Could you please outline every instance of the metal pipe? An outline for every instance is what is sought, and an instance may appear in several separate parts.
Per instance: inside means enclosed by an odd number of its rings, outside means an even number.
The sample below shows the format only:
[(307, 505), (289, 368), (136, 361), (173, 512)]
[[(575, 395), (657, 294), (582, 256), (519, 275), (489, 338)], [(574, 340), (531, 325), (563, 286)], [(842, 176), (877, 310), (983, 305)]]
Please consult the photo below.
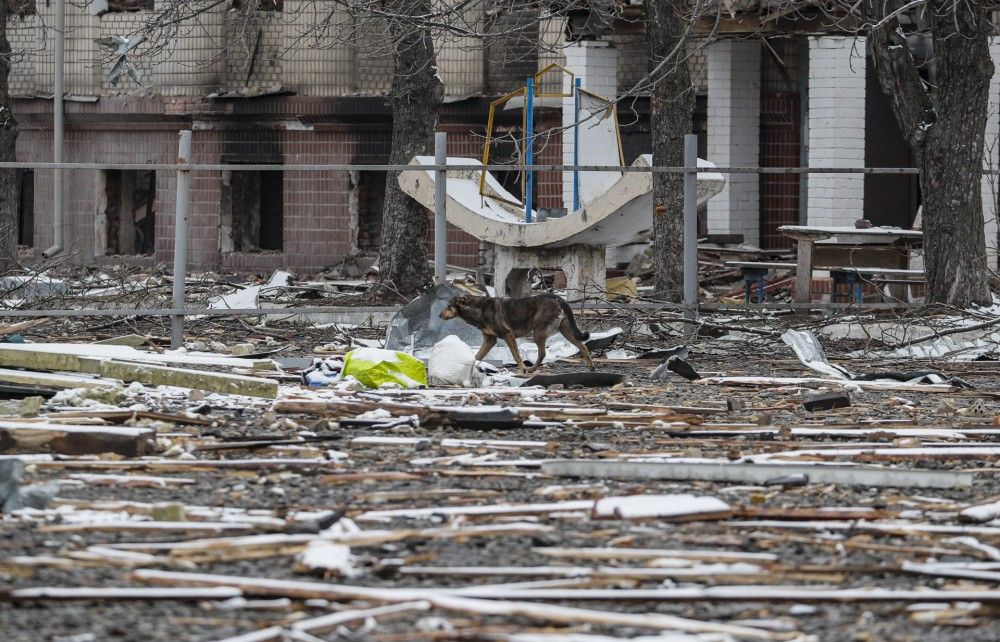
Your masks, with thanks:
[[(216, 172), (230, 170), (257, 171), (284, 171), (307, 172), (356, 171), (420, 172), (442, 170), (446, 167), (433, 164), (424, 165), (404, 164), (252, 164), (192, 163), (189, 168), (192, 172)], [(723, 174), (754, 174), (777, 175), (813, 174), (904, 175), (918, 175), (920, 170), (913, 168), (808, 167), (769, 167), (721, 166), (703, 170), (707, 172)], [(110, 170), (176, 171), (176, 163), (61, 162), (1, 161), (0, 168), (31, 169)], [(549, 171), (613, 172), (628, 173), (683, 174), (688, 170), (685, 166), (604, 165), (536, 164), (522, 167), (538, 172)], [(447, 170), (453, 172), (510, 171), (511, 165), (457, 164), (447, 164)], [(985, 176), (1000, 176), (1000, 168), (984, 169), (980, 173)]]
[[(185, 307), (185, 287), (187, 268), (188, 220), (191, 172), (189, 166), (192, 154), (192, 131), (184, 130), (180, 131), (177, 170), (174, 233), (173, 308), (179, 310)], [(184, 345), (184, 315), (173, 315), (171, 319), (171, 347), (176, 350)]]
[(684, 175), (683, 192), (684, 209), (683, 216), (683, 297), (686, 318), (697, 319), (698, 307), (697, 208), (697, 136), (693, 134), (686, 134), (684, 141), (684, 164), (687, 170)]
[[(435, 207), (434, 230), (434, 251), (435, 283), (439, 284), (447, 282), (447, 246), (446, 191), (447, 171), (437, 170), (435, 174)], [(447, 166), (447, 132), (436, 132), (435, 137), (435, 165), (442, 166)]]
[[(525, 127), (525, 167), (533, 166), (533, 137), (534, 121), (533, 117), (534, 101), (534, 79), (529, 77), (526, 84)], [(527, 224), (532, 222), (534, 178), (534, 171), (526, 168), (525, 174), (525, 220)]]
[[(580, 100), (581, 78), (575, 78), (573, 90), (574, 106), (574, 141), (573, 145), (574, 161), (574, 165), (579, 165), (579, 146)], [(579, 170), (574, 169), (573, 174), (573, 211), (578, 211), (580, 208), (580, 193)]]
[[(64, 124), (64, 63), (65, 41), (65, 0), (56, 0), (55, 6), (54, 45), (53, 125), (53, 162), (58, 163), (63, 162)], [(63, 169), (53, 169), (53, 209), (54, 245), (44, 252), (45, 257), (54, 256), (64, 250), (64, 226)]]

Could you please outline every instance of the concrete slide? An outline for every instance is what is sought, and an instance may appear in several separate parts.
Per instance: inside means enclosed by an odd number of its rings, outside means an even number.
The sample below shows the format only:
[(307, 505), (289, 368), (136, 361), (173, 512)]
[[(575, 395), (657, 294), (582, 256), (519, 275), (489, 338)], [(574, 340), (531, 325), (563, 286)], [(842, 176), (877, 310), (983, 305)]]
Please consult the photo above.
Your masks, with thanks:
[[(448, 221), (464, 231), (484, 241), (511, 248), (557, 248), (577, 245), (614, 247), (638, 241), (651, 230), (652, 218), (652, 174), (648, 172), (625, 172), (603, 193), (596, 196), (579, 210), (558, 218), (550, 218), (544, 222), (526, 223), (520, 199), (506, 191), (492, 175), (487, 172), (486, 197), (480, 195), (479, 185), (481, 172), (477, 170), (448, 171), (446, 213)], [(399, 182), (404, 191), (431, 211), (435, 209), (434, 195), (435, 171), (401, 172)], [(699, 171), (697, 185), (699, 206), (721, 191), (726, 183), (723, 175), (717, 172)], [(448, 165), (482, 165), (477, 160), (466, 158), (448, 158)], [(410, 165), (433, 165), (433, 156), (418, 156), (411, 161)], [(649, 166), (652, 160), (650, 155), (641, 155), (633, 166)], [(699, 168), (712, 169), (715, 165), (699, 158)], [(587, 172), (581, 172), (582, 183)]]

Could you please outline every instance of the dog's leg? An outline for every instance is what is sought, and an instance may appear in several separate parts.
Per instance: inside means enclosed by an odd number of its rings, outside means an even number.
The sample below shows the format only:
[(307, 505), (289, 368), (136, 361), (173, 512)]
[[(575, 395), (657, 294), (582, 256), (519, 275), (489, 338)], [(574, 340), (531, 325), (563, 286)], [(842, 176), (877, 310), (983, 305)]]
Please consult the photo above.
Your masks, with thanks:
[(475, 360), (480, 361), (490, 352), (497, 342), (497, 337), (492, 335), (484, 335), (483, 342), (479, 350), (475, 356)]
[(527, 372), (532, 372), (538, 370), (546, 355), (545, 347), (548, 335), (544, 330), (542, 331), (536, 331), (533, 337), (537, 347), (538, 354), (534, 364)]
[(504, 338), (518, 366), (519, 372), (523, 373), (527, 372), (525, 366), (519, 353), (515, 335), (513, 333), (509, 333)]
[(561, 334), (571, 343), (578, 348), (586, 363), (589, 370), (593, 371), (596, 369), (594, 365), (588, 348), (584, 342), (577, 338), (572, 328), (568, 322), (564, 320), (559, 329)]

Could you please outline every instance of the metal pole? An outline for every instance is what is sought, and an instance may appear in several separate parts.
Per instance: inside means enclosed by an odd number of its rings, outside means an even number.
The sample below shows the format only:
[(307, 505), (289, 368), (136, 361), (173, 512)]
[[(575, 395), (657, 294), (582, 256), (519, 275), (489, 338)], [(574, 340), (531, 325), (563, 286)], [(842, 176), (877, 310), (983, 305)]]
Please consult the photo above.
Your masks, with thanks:
[[(64, 124), (64, 62), (65, 40), (65, 0), (56, 0), (55, 7), (54, 44), (53, 116), (53, 162), (58, 163), (63, 162)], [(45, 256), (52, 256), (61, 252), (64, 246), (63, 219), (64, 221), (63, 169), (53, 169), (53, 212), (54, 242), (52, 247), (45, 251)]]
[(683, 247), (683, 287), (685, 315), (690, 319), (697, 319), (698, 302), (697, 222), (697, 136), (693, 134), (687, 134), (684, 140), (684, 165), (686, 169), (684, 176)]
[[(573, 146), (574, 154), (574, 165), (579, 165), (579, 144), (580, 100), (581, 78), (574, 78), (573, 96), (574, 98), (574, 142)], [(573, 211), (578, 211), (580, 208), (580, 191), (579, 170), (573, 170)]]
[[(529, 77), (526, 84), (525, 127), (525, 166), (533, 166), (533, 133), (534, 79)], [(533, 196), (534, 180), (533, 170), (525, 170), (525, 223), (532, 223)]]
[[(446, 266), (447, 250), (446, 187), (447, 171), (437, 170), (435, 174), (435, 208), (434, 231), (434, 251), (435, 283), (439, 284), (447, 282), (447, 270)], [(441, 166), (447, 164), (447, 133), (438, 131), (435, 135), (435, 164)]]
[[(183, 309), (185, 304), (185, 290), (188, 236), (188, 215), (190, 196), (190, 184), (191, 176), (189, 166), (192, 154), (192, 131), (183, 129), (180, 134), (178, 157), (174, 233), (173, 307), (177, 310)], [(184, 344), (183, 315), (171, 316), (171, 347), (176, 350)]]

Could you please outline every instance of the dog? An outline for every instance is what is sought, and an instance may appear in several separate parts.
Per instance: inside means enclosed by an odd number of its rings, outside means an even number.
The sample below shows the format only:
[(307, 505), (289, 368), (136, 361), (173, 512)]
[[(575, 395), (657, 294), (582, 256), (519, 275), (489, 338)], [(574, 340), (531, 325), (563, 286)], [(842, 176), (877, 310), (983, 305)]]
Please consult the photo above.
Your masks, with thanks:
[(523, 373), (526, 369), (518, 350), (515, 338), (529, 336), (533, 338), (538, 348), (538, 354), (535, 364), (526, 372), (533, 372), (537, 370), (545, 358), (546, 339), (557, 331), (579, 349), (590, 371), (596, 370), (585, 342), (590, 335), (580, 330), (568, 303), (556, 295), (544, 294), (522, 298), (502, 298), (462, 295), (452, 298), (445, 309), (440, 313), (440, 318), (446, 320), (458, 317), (481, 331), (485, 339), (475, 358), (480, 361), (495, 345), (498, 339), (503, 339), (508, 346), (518, 366), (519, 371)]

